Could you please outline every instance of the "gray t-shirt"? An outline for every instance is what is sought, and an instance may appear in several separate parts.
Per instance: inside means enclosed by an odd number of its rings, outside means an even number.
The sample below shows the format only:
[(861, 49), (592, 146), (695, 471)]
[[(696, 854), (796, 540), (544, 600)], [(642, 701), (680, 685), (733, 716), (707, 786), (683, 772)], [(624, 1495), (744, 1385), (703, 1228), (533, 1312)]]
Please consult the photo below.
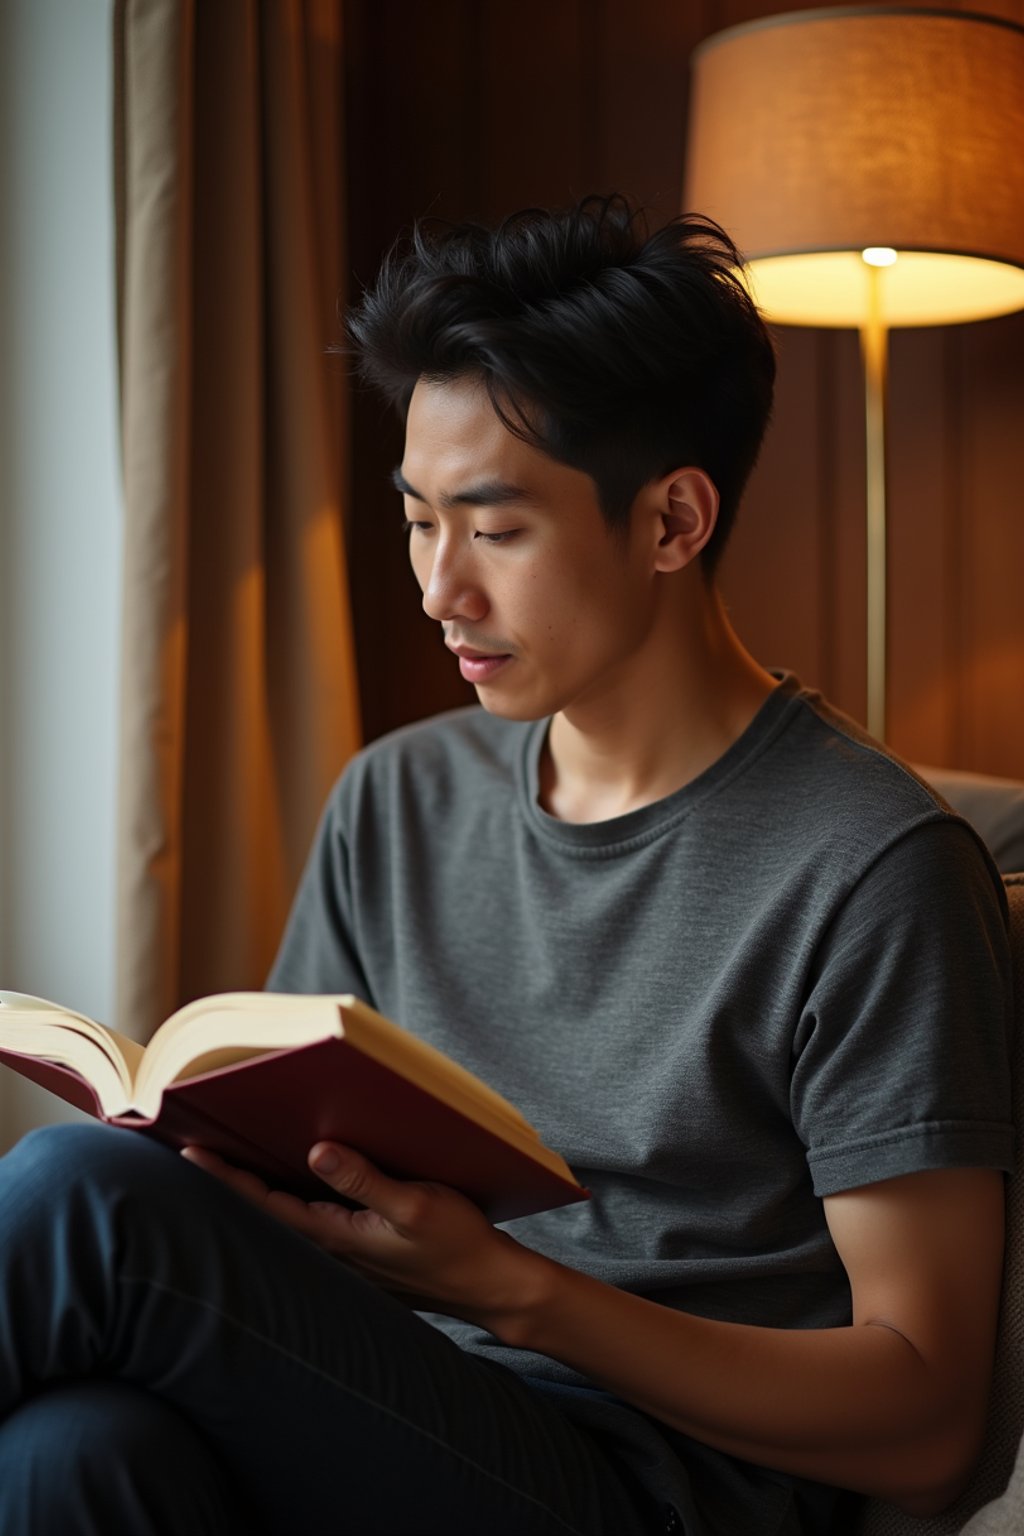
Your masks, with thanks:
[[(1011, 1167), (1009, 966), (1002, 885), (976, 834), (913, 774), (786, 673), (746, 731), (708, 771), (661, 802), (598, 824), (561, 823), (537, 805), (538, 763), (548, 722), (510, 723), (472, 707), (398, 731), (354, 758), (330, 798), (268, 986), (285, 991), (354, 992), (467, 1066), (514, 1102), (592, 1191), (591, 1201), (507, 1224), (517, 1239), (565, 1263), (666, 1305), (709, 1316), (777, 1327), (826, 1327), (850, 1320), (850, 1291), (824, 1220), (821, 1196), (912, 1171), (953, 1166)], [(460, 1344), (553, 1386), (586, 1388), (585, 1379), (546, 1357), (509, 1349), (467, 1323), (435, 1319)]]

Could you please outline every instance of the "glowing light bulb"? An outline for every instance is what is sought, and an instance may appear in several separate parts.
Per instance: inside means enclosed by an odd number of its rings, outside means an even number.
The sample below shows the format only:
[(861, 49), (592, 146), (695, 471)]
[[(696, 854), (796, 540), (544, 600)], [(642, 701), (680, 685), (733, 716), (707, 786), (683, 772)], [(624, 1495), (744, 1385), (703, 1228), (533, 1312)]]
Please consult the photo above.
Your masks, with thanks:
[(887, 247), (872, 247), (864, 249), (861, 253), (864, 262), (875, 267), (886, 267), (891, 266), (898, 260), (898, 254), (895, 249)]

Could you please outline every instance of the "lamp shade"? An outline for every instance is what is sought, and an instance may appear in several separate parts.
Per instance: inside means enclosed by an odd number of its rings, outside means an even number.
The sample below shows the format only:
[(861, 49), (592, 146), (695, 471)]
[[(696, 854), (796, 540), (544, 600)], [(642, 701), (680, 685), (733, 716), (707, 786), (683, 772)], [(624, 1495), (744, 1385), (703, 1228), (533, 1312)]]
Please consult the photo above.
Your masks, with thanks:
[(684, 205), (721, 222), (748, 260), (754, 294), (771, 319), (797, 324), (859, 326), (867, 314), (871, 278), (864, 250), (884, 247), (874, 293), (886, 326), (943, 324), (998, 315), (1024, 307), (1024, 28), (998, 18), (960, 12), (853, 6), (785, 14), (729, 29), (709, 38), (694, 54)]

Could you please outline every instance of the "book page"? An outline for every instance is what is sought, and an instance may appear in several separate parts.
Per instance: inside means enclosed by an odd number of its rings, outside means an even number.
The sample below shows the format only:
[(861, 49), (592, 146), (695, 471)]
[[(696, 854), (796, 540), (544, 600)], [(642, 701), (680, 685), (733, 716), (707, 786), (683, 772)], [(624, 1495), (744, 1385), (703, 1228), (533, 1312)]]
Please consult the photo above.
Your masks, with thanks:
[[(122, 1104), (131, 1094), (133, 1081), (145, 1055), (145, 1048), (135, 1041), (83, 1015), (42, 998), (22, 993), (0, 990), (0, 1043), (9, 1044), (11, 1049), (69, 1065), (101, 1092), (88, 1064), (101, 1052), (115, 1072), (122, 1091)], [(74, 1043), (76, 1039), (89, 1041), (93, 1050), (84, 1052)], [(61, 1031), (70, 1038), (61, 1040)], [(60, 1055), (52, 1054), (59, 1046)]]
[(163, 1089), (170, 1084), (236, 1064), (268, 1052), (310, 1044), (343, 1032), (335, 998), (252, 993), (220, 994), (193, 1002), (174, 1014), (154, 1034), (135, 1079), (134, 1107), (146, 1115), (156, 1116)]
[(90, 1037), (61, 1023), (50, 1022), (52, 1015), (46, 1015), (42, 1022), (27, 1025), (21, 1020), (5, 1020), (0, 1011), (0, 1046), (37, 1060), (51, 1062), (71, 1070), (94, 1090), (104, 1115), (113, 1116), (124, 1112), (130, 1093), (130, 1085), (122, 1068)]
[(144, 1113), (157, 1114), (162, 1087), (273, 1050), (300, 1046), (333, 1036), (347, 1038), (360, 1050), (478, 1120), (540, 1142), (535, 1130), (515, 1106), (462, 1066), (351, 995), (276, 994), (263, 992), (214, 995), (186, 1005), (156, 1030), (136, 1079), (135, 1105)]
[(149, 1058), (160, 1057), (159, 1077), (165, 1083), (179, 1078), (187, 1066), (189, 1075), (197, 1075), (184, 1052), (186, 1034), (193, 1051), (198, 1040), (207, 1040), (210, 1046), (262, 1045), (263, 1050), (305, 1044), (332, 1035), (344, 1035), (367, 1054), (442, 1098), (472, 1101), (484, 1116), (516, 1127), (522, 1134), (538, 1135), (518, 1109), (489, 1085), (436, 1048), (390, 1020), (353, 995), (276, 994), (263, 992), (222, 994), (198, 1000), (178, 1011), (156, 1032), (148, 1048)]

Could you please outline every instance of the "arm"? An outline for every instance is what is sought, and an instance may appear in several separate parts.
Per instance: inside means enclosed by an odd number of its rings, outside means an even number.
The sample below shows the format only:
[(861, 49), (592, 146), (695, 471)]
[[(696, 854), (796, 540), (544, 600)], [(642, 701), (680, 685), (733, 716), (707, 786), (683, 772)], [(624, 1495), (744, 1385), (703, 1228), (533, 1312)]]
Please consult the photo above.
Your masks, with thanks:
[(333, 1171), (311, 1158), (326, 1183), (368, 1207), (362, 1211), (301, 1203), (196, 1152), (193, 1158), (412, 1304), (476, 1321), (509, 1345), (536, 1350), (563, 1361), (678, 1430), (742, 1457), (785, 1471), (892, 1499), (914, 1514), (932, 1513), (956, 1497), (976, 1457), (983, 1428), (998, 1308), (1003, 1240), (1002, 1175), (981, 1168), (912, 1174), (826, 1199), (828, 1223), (852, 1285), (853, 1324), (826, 1330), (778, 1330), (702, 1319), (626, 1293), (525, 1249), (450, 1190), (390, 1180), (356, 1154), (340, 1149)]
[(789, 1472), (891, 1499), (916, 1515), (933, 1513), (956, 1497), (979, 1451), (990, 1379), (1001, 1274), (1003, 1206), (1002, 1177), (985, 1169), (909, 1175), (826, 1200), (829, 1225), (850, 1279), (854, 1303), (852, 1326), (818, 1331), (774, 1330), (699, 1319), (603, 1287), (583, 1276), (537, 1269), (532, 1289), (495, 1329), (506, 1341), (545, 1351), (582, 1370), (673, 1427), (737, 1455)]

